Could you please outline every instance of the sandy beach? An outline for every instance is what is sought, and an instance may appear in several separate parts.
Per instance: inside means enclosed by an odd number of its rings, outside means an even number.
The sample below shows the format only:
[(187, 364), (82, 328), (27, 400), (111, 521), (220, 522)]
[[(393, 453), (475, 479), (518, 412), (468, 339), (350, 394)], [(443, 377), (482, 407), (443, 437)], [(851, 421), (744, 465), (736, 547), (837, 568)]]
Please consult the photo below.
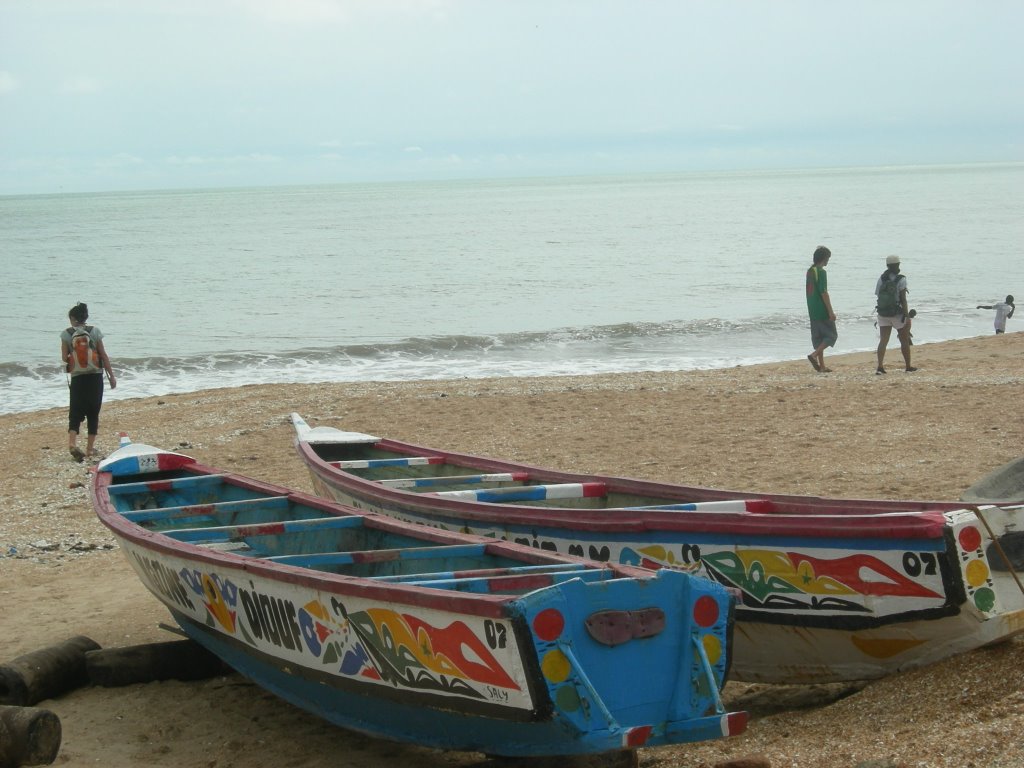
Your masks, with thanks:
[[(309, 491), (309, 478), (294, 452), (289, 414), (296, 410), (312, 424), (323, 423), (428, 445), (576, 470), (737, 489), (863, 497), (955, 499), (974, 481), (1023, 453), (1024, 332), (914, 346), (915, 373), (904, 373), (896, 346), (887, 353), (888, 375), (875, 376), (874, 353), (829, 356), (830, 374), (816, 374), (806, 360), (725, 370), (569, 377), (392, 383), (252, 386), (106, 403), (101, 419), (100, 452), (112, 451), (122, 430), (139, 442), (182, 451), (208, 464)], [(640, 751), (642, 767), (695, 768), (745, 756), (764, 756), (772, 767), (826, 768), (901, 766), (1004, 768), (1024, 766), (1024, 638), (872, 683), (831, 704), (776, 711), (792, 694), (829, 701), (835, 690), (791, 690), (729, 683), (726, 700), (751, 707), (755, 715), (747, 734), (732, 740)], [(0, 416), (0, 453), (6, 473), (0, 492), (0, 661), (83, 634), (107, 648), (176, 638), (160, 626), (171, 618), (137, 579), (88, 504), (88, 468), (71, 460), (66, 447), (66, 408)], [(485, 763), (484, 755), (419, 749), (351, 734), (291, 707), (234, 674), (197, 683), (165, 682), (111, 689), (84, 688), (38, 705), (59, 714), (64, 740), (55, 765), (118, 768), (141, 765), (193, 768), (284, 766), (379, 768), (401, 763), (422, 768)]]

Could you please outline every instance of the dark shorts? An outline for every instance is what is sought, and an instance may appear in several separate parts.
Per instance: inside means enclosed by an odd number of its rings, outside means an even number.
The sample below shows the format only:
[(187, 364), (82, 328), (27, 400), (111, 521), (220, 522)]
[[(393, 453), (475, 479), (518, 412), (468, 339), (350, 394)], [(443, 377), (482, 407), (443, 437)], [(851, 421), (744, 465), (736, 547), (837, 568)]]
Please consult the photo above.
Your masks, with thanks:
[(823, 343), (828, 347), (834, 347), (838, 337), (836, 326), (834, 321), (824, 320), (817, 320), (811, 319), (810, 325), (813, 348), (817, 349)]

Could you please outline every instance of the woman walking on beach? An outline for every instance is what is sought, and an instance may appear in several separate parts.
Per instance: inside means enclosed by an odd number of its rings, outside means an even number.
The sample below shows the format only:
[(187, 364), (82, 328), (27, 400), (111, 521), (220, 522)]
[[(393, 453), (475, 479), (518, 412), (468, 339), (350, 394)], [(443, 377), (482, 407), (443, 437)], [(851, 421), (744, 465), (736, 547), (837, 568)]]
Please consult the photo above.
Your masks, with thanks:
[(832, 372), (825, 364), (823, 350), (827, 347), (834, 347), (837, 340), (836, 317), (832, 307), (828, 291), (826, 267), (830, 260), (831, 250), (824, 246), (818, 246), (812, 255), (813, 264), (806, 272), (806, 295), (813, 350), (807, 357), (811, 365), (816, 371), (825, 373)]
[[(93, 457), (95, 453), (95, 441), (97, 436), (104, 389), (103, 374), (105, 370), (112, 390), (116, 387), (116, 378), (102, 340), (103, 335), (98, 328), (86, 324), (88, 317), (87, 304), (77, 303), (68, 313), (70, 327), (61, 332), (61, 358), (70, 377), (69, 384), (70, 394), (68, 428), (68, 438), (69, 452), (76, 461), (81, 462), (86, 456)], [(83, 419), (87, 424), (87, 450), (84, 454), (76, 444)]]

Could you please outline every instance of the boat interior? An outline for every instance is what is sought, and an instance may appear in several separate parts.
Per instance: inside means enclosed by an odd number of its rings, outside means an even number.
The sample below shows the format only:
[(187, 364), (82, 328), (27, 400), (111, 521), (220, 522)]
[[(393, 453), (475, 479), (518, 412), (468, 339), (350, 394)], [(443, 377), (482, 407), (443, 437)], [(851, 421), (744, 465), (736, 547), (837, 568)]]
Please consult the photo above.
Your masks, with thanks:
[(674, 487), (667, 485), (665, 495), (657, 496), (623, 491), (601, 480), (572, 482), (539, 476), (526, 471), (496, 472), (492, 469), (455, 463), (443, 455), (413, 455), (401, 454), (371, 443), (323, 444), (310, 446), (324, 462), (353, 476), (390, 488), (442, 498), (516, 506), (564, 509), (634, 511), (693, 511), (760, 514), (845, 515), (881, 514), (929, 509), (928, 505), (911, 502), (904, 505), (889, 502), (884, 505), (852, 501), (836, 504), (824, 499), (813, 498), (771, 499), (752, 496), (737, 498), (691, 499), (670, 495)]
[(437, 589), (513, 596), (571, 579), (590, 581), (607, 580), (621, 576), (611, 569), (583, 562), (564, 562), (542, 553), (527, 553), (516, 559), (503, 543), (466, 542), (464, 537), (397, 522), (377, 515), (346, 514), (309, 505), (291, 495), (271, 495), (232, 481), (230, 474), (188, 474), (155, 479), (152, 475), (134, 482), (132, 477), (108, 486), (110, 502), (123, 518), (148, 531), (205, 548), (285, 565), (342, 575)]

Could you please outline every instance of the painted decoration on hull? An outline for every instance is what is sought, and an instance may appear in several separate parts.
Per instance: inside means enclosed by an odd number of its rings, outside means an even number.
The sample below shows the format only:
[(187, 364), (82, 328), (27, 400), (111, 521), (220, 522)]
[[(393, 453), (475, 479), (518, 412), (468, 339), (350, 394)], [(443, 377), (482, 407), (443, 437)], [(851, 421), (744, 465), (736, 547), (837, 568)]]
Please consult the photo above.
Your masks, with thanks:
[(133, 566), (147, 587), (174, 609), (222, 635), (289, 664), (297, 664), (332, 681), (379, 686), (415, 693), (449, 697), (529, 711), (534, 708), (510, 623), (506, 620), (470, 617), (415, 607), (399, 610), (350, 596), (326, 595), (243, 574), (243, 582), (214, 570), (205, 570), (193, 563), (134, 548), (123, 542)]
[[(657, 542), (601, 539), (599, 534), (578, 532), (568, 539), (564, 530), (534, 526), (528, 534), (509, 526), (481, 524), (470, 526), (453, 524), (433, 514), (417, 514), (404, 509), (384, 508), (371, 499), (353, 500), (314, 476), (317, 494), (409, 522), (508, 540), (539, 549), (653, 569), (670, 568), (706, 577), (742, 593), (736, 612), (743, 618), (766, 621), (781, 620), (808, 626), (865, 628), (903, 621), (912, 616), (954, 615), (963, 597), (959, 569), (973, 605), (986, 616), (998, 612), (994, 589), (976, 518), (963, 510), (946, 513), (954, 547), (947, 538), (905, 540), (887, 539), (880, 548), (868, 540), (860, 541), (861, 551), (851, 555), (850, 540), (802, 539), (783, 546), (718, 542), (713, 536), (687, 535), (687, 541)], [(954, 548), (956, 560), (949, 553)]]
[[(705, 577), (739, 591), (743, 595), (737, 610), (745, 617), (772, 620), (773, 615), (784, 615), (795, 623), (819, 621), (834, 627), (838, 619), (851, 626), (879, 624), (904, 619), (909, 613), (954, 611), (948, 596), (949, 568), (942, 552), (913, 549), (882, 549), (850, 555), (849, 549), (831, 549), (825, 541), (819, 546), (784, 547), (722, 544), (696, 541), (671, 547), (619, 541), (588, 547), (588, 556), (656, 569), (674, 568)], [(573, 554), (583, 549), (580, 545), (555, 538), (543, 540)], [(929, 542), (916, 541), (917, 548)]]
[[(946, 518), (951, 527), (953, 540), (956, 544), (958, 559), (958, 565), (962, 573), (965, 597), (970, 605), (986, 618), (1001, 612), (1005, 609), (999, 602), (991, 568), (983, 543), (992, 537), (984, 530), (980, 514), (977, 519), (965, 518), (963, 514), (949, 513)], [(1009, 528), (1010, 514), (1007, 510), (999, 508), (988, 508), (984, 513), (989, 525), (998, 525), (1000, 530)]]
[[(828, 611), (834, 614), (847, 613), (852, 614), (872, 612), (863, 599), (877, 596), (914, 600), (941, 606), (944, 602), (943, 593), (926, 587), (895, 568), (878, 556), (863, 554), (834, 557), (816, 556), (809, 551), (785, 551), (753, 548), (708, 553), (700, 558), (705, 570), (713, 580), (740, 589), (744, 595), (744, 608)], [(917, 553), (904, 553), (916, 559)], [(905, 563), (908, 558), (904, 556), (900, 559)], [(934, 560), (934, 553), (926, 553)]]

